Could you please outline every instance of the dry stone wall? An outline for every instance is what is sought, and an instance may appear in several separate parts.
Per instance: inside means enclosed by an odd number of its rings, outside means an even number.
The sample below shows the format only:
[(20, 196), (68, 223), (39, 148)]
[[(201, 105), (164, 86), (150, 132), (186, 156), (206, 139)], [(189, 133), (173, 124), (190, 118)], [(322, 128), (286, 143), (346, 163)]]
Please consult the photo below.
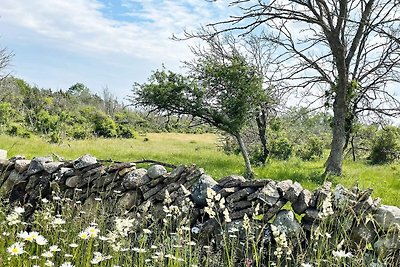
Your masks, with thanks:
[(189, 198), (192, 202), (194, 207), (191, 212), (191, 223), (206, 238), (216, 233), (220, 227), (216, 219), (207, 212), (211, 191), (212, 201), (221, 202), (222, 198), (229, 211), (228, 219), (217, 212), (216, 216), (229, 227), (240, 227), (245, 217), (256, 217), (259, 222), (265, 225), (274, 225), (291, 237), (296, 238), (301, 235), (306, 236), (324, 217), (329, 216), (336, 210), (351, 212), (359, 218), (366, 218), (352, 221), (346, 226), (355, 244), (363, 243), (371, 243), (378, 252), (392, 253), (398, 257), (400, 249), (400, 211), (398, 207), (381, 205), (379, 199), (372, 199), (372, 189), (362, 190), (356, 187), (348, 189), (340, 185), (333, 188), (331, 182), (325, 182), (322, 187), (312, 192), (304, 188), (298, 183), (290, 180), (278, 181), (267, 179), (247, 180), (241, 176), (233, 175), (222, 178), (218, 182), (195, 166), (179, 166), (169, 172), (163, 165), (153, 165), (147, 169), (139, 168), (133, 163), (117, 163), (103, 164), (91, 155), (85, 155), (73, 161), (55, 161), (50, 157), (39, 157), (29, 160), (19, 156), (8, 159), (0, 159), (0, 197), (12, 205), (25, 205), (26, 216), (32, 215), (35, 209), (40, 208), (41, 199), (45, 198), (50, 199), (56, 196), (74, 199), (90, 206), (100, 197), (104, 203), (116, 203), (116, 208), (110, 209), (116, 213), (133, 213), (153, 211), (162, 220), (165, 215), (165, 199), (168, 198), (168, 206), (180, 206)]

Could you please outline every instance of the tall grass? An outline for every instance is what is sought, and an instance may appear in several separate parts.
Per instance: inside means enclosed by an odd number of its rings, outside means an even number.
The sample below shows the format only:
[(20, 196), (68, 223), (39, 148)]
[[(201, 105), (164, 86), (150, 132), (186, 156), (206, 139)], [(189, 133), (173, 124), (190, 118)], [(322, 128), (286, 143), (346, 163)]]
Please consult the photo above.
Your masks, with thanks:
[[(61, 144), (51, 144), (42, 139), (35, 137), (28, 139), (6, 136), (0, 136), (0, 148), (8, 150), (10, 156), (22, 154), (29, 158), (55, 153), (67, 159), (74, 159), (84, 154), (89, 153), (101, 159), (111, 159), (121, 161), (133, 161), (143, 159), (152, 159), (175, 164), (195, 164), (205, 169), (205, 171), (217, 179), (230, 174), (244, 174), (243, 161), (239, 155), (227, 155), (217, 149), (217, 136), (212, 134), (201, 134), (151, 133), (136, 139), (102, 139), (76, 140), (66, 141)], [(400, 206), (400, 167), (400, 163), (373, 166), (364, 161), (353, 162), (345, 159), (344, 166), (344, 175), (338, 178), (328, 177), (334, 184), (340, 183), (350, 187), (357, 183), (363, 188), (370, 187), (374, 189), (374, 197), (382, 197), (383, 203)], [(319, 160), (304, 162), (297, 158), (292, 158), (287, 161), (270, 160), (265, 167), (255, 167), (256, 176), (260, 178), (270, 178), (278, 180), (291, 179), (299, 182), (307, 188), (313, 189), (321, 185), (325, 181), (323, 176), (325, 157)]]

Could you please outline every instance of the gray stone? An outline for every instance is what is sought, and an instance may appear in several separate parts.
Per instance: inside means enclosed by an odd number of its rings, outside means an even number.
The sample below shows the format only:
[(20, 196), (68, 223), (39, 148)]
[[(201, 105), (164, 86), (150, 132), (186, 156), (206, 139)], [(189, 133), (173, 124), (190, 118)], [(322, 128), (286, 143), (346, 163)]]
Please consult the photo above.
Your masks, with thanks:
[(135, 170), (136, 168), (136, 166), (132, 166), (130, 167), (124, 168), (118, 171), (118, 175), (120, 176), (124, 176), (128, 173)]
[(271, 182), (271, 180), (267, 179), (258, 179), (256, 180), (249, 180), (241, 183), (240, 186), (243, 187), (263, 187), (267, 185), (267, 184)]
[(51, 174), (57, 171), (62, 164), (63, 166), (63, 163), (61, 162), (47, 162), (49, 163), (44, 163), (43, 165), (44, 171), (45, 171), (50, 174)]
[(241, 183), (246, 182), (246, 180), (243, 176), (235, 175), (231, 175), (225, 177), (220, 180), (219, 179), (218, 185), (221, 187), (235, 187), (240, 185)]
[(134, 167), (137, 165), (134, 163), (113, 163), (107, 168), (107, 172), (110, 172), (121, 171), (125, 169), (128, 169), (132, 167)]
[(122, 178), (118, 177), (115, 173), (113, 174), (106, 174), (101, 176), (93, 183), (93, 187), (96, 188), (102, 188), (107, 186), (111, 183), (120, 179)]
[(225, 198), (228, 203), (236, 202), (242, 200), (248, 196), (256, 191), (255, 189), (247, 187), (248, 188), (244, 188), (232, 194)]
[(265, 210), (263, 216), (264, 214), (263, 221), (268, 221), (276, 215), (282, 208), (287, 202), (287, 200), (285, 199), (279, 199), (272, 207)]
[(278, 190), (281, 195), (284, 196), (285, 194), (289, 189), (292, 185), (294, 183), (290, 180), (283, 180), (285, 181), (278, 182), (277, 187)]
[(400, 249), (400, 242), (399, 235), (397, 234), (387, 234), (387, 235), (380, 237), (374, 244), (374, 249), (380, 254), (386, 255), (392, 252)]
[(185, 176), (186, 181), (198, 181), (198, 177), (199, 179), (204, 173), (204, 169), (200, 168), (198, 168), (194, 165), (193, 164), (190, 168), (186, 169), (186, 173), (187, 173)]
[(164, 166), (160, 165), (153, 165), (147, 170), (147, 174), (151, 179), (155, 179), (167, 173), (167, 171)]
[(134, 189), (138, 188), (143, 185), (149, 182), (150, 180), (150, 178), (145, 174), (147, 174), (147, 170), (142, 168), (138, 169), (137, 169), (130, 172), (123, 177), (122, 184), (123, 185), (125, 189)]
[(276, 185), (275, 182), (270, 182), (272, 183), (269, 183), (264, 187), (257, 193), (257, 199), (261, 200), (263, 202), (267, 205), (271, 206), (275, 205), (278, 200), (279, 200), (280, 196)]
[(10, 161), (5, 159), (0, 159), (0, 171), (2, 172), (8, 170), (9, 170), (12, 165)]
[(377, 235), (377, 231), (374, 228), (374, 226), (372, 222), (370, 222), (366, 225), (362, 223), (352, 228), (351, 237), (352, 241), (359, 245), (360, 244), (366, 245), (369, 243), (373, 243), (374, 240)]
[(240, 190), (240, 187), (231, 187), (227, 188), (223, 188), (218, 192), (221, 196), (225, 198), (226, 197)]
[(82, 177), (80, 176), (71, 176), (73, 177), (68, 177), (65, 184), (66, 184), (66, 186), (70, 188), (74, 188), (78, 186), (78, 185), (82, 179)]
[(342, 208), (348, 206), (346, 205), (351, 205), (353, 206), (356, 202), (356, 195), (352, 192), (341, 185), (340, 184), (336, 186), (333, 193), (335, 206)]
[(5, 160), (7, 159), (7, 151), (2, 149), (0, 149), (0, 159)]
[(292, 207), (295, 213), (300, 214), (304, 213), (306, 209), (310, 207), (310, 203), (311, 201), (312, 195), (310, 191), (306, 189), (303, 189), (300, 194), (296, 201), (292, 203)]
[(305, 214), (304, 218), (303, 216), (304, 220), (311, 221), (318, 220), (319, 218), (319, 213), (317, 209), (311, 208), (309, 208), (305, 210)]
[(32, 175), (42, 171), (44, 170), (44, 164), (50, 162), (52, 162), (52, 158), (50, 157), (38, 157), (33, 159), (32, 159), (29, 166), (26, 174), (28, 175)]
[(321, 208), (323, 203), (327, 197), (331, 194), (332, 183), (328, 181), (325, 181), (321, 188), (318, 189), (316, 195), (316, 206), (319, 210)]
[(69, 177), (74, 175), (74, 169), (72, 168), (65, 167), (61, 167), (59, 171), (60, 174), (65, 177)]
[(138, 204), (138, 198), (139, 200), (138, 192), (135, 190), (130, 190), (132, 191), (127, 191), (118, 201), (117, 207), (124, 211), (132, 209), (134, 207)]
[(4, 182), (0, 188), (0, 196), (8, 196), (12, 189), (15, 184), (22, 180), (23, 177), (17, 171), (13, 170), (8, 177)]
[(240, 201), (232, 203), (229, 203), (228, 206), (230, 209), (230, 210), (235, 211), (241, 210), (252, 206), (252, 202), (245, 200), (244, 201)]
[(38, 184), (41, 176), (39, 175), (33, 175), (29, 177), (29, 180), (27, 184), (26, 185), (25, 191), (26, 190), (28, 192), (35, 188)]
[(380, 228), (384, 230), (385, 231), (387, 231), (396, 224), (399, 228), (400, 226), (400, 208), (393, 206), (389, 206), (383, 205), (375, 212), (374, 217), (375, 221), (376, 221)]
[(302, 232), (302, 230), (301, 226), (295, 217), (294, 213), (292, 211), (284, 210), (280, 210), (276, 215), (276, 217), (273, 222), (273, 225), (277, 227), (280, 231), (285, 233), (287, 237), (291, 238), (295, 238), (299, 237)]
[(161, 177), (154, 179), (153, 179), (147, 184), (151, 187), (153, 187), (163, 182), (165, 178), (166, 177), (161, 176)]
[(31, 160), (16, 160), (15, 163), (15, 167), (14, 165), (15, 170), (19, 173), (21, 173), (27, 170), (31, 162)]
[(298, 182), (294, 182), (284, 194), (284, 197), (292, 203), (296, 201), (303, 189), (301, 185)]
[(73, 166), (76, 169), (81, 169), (97, 163), (97, 159), (95, 157), (88, 154), (87, 154), (83, 156), (75, 160), (74, 159)]
[(85, 174), (84, 175), (77, 185), (78, 188), (86, 187), (88, 186), (96, 180), (101, 177), (102, 173), (103, 172), (94, 172), (89, 175)]
[(230, 213), (230, 215), (229, 215), (231, 220), (243, 219), (243, 218), (245, 214), (250, 218), (251, 218), (254, 212), (254, 208), (253, 207), (249, 207), (249, 208), (244, 209), (234, 212)]
[(209, 188), (213, 189), (217, 184), (217, 182), (210, 176), (204, 174), (202, 175), (201, 175), (198, 181), (193, 185), (191, 193), (192, 193), (192, 198), (194, 203), (201, 206), (205, 206), (206, 205), (207, 193), (207, 189)]
[(186, 166), (181, 165), (176, 168), (168, 175), (170, 180), (174, 181), (179, 178), (180, 178), (183, 173), (185, 172), (186, 168)]
[(155, 195), (163, 189), (163, 186), (161, 185), (157, 185), (156, 187), (152, 188), (143, 194), (143, 196), (144, 200), (148, 200), (151, 197)]

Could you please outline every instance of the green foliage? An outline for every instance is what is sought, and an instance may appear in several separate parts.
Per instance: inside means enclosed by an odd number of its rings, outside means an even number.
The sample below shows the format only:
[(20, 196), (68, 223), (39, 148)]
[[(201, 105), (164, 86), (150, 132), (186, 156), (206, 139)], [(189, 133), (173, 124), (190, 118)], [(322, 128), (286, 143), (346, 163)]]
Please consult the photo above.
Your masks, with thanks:
[(24, 138), (29, 138), (32, 136), (31, 132), (28, 131), (23, 125), (16, 123), (12, 123), (9, 127), (7, 131), (8, 134), (14, 136), (16, 136)]
[(296, 155), (302, 159), (303, 160), (310, 160), (322, 157), (323, 153), (324, 146), (324, 142), (318, 137), (314, 135), (308, 138), (305, 143), (304, 143), (297, 148)]
[(138, 137), (138, 133), (130, 125), (124, 124), (119, 124), (117, 127), (117, 135), (118, 137), (127, 138), (136, 138)]
[(270, 151), (271, 155), (277, 159), (284, 160), (288, 160), (291, 155), (293, 151), (293, 145), (287, 137), (282, 136), (278, 136), (278, 137), (271, 140), (270, 145)]
[(94, 121), (93, 119), (94, 125), (94, 129), (95, 133), (97, 136), (108, 137), (116, 137), (117, 135), (117, 126), (113, 119), (104, 113), (102, 112), (96, 112), (94, 115)]
[(15, 110), (10, 103), (5, 102), (1, 102), (3, 103), (0, 103), (0, 125), (5, 126), (7, 126), (13, 119), (16, 114), (16, 112)]
[(373, 141), (370, 157), (371, 162), (374, 164), (388, 163), (400, 158), (400, 129), (394, 126), (390, 126), (379, 131)]
[(238, 57), (234, 57), (231, 61), (222, 63), (214, 59), (204, 59), (197, 61), (196, 70), (190, 77), (164, 70), (154, 72), (147, 84), (136, 84), (134, 88), (134, 96), (132, 101), (136, 104), (163, 112), (175, 114), (187, 114), (200, 119), (222, 130), (232, 134), (239, 133), (256, 108), (263, 99), (263, 91), (261, 87), (261, 80), (243, 58)]
[(36, 118), (35, 129), (39, 132), (41, 132), (47, 134), (51, 133), (55, 131), (56, 131), (59, 121), (59, 116), (57, 115), (52, 115), (46, 110), (41, 109), (36, 116)]

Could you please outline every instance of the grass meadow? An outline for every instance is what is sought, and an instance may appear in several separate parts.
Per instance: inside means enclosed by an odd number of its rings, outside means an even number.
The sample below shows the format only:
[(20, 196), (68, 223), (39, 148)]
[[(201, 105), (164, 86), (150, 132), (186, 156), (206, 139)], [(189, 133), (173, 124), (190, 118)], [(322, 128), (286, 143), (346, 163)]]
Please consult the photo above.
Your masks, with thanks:
[[(66, 141), (61, 144), (51, 144), (42, 139), (35, 137), (28, 139), (6, 136), (0, 136), (0, 148), (7, 150), (9, 157), (17, 155), (23, 155), (29, 158), (36, 156), (45, 156), (54, 153), (66, 159), (74, 159), (88, 153), (93, 155), (100, 159), (109, 159), (128, 162), (144, 159), (151, 159), (176, 164), (195, 164), (203, 169), (217, 180), (229, 174), (244, 174), (244, 168), (242, 158), (238, 155), (227, 155), (217, 148), (218, 136), (214, 134), (189, 134), (167, 133), (149, 133), (136, 139), (104, 139), (74, 140)], [(382, 198), (384, 204), (400, 206), (400, 164), (396, 163), (385, 165), (371, 165), (364, 161), (353, 162), (345, 159), (344, 166), (344, 173), (342, 177), (327, 177), (335, 184), (340, 183), (348, 187), (358, 184), (361, 188), (370, 187), (374, 189), (374, 196)], [(315, 189), (325, 181), (323, 175), (325, 158), (306, 162), (294, 157), (286, 161), (270, 160), (266, 166), (254, 168), (257, 178), (269, 178), (277, 180), (291, 179), (299, 182), (308, 189)]]

